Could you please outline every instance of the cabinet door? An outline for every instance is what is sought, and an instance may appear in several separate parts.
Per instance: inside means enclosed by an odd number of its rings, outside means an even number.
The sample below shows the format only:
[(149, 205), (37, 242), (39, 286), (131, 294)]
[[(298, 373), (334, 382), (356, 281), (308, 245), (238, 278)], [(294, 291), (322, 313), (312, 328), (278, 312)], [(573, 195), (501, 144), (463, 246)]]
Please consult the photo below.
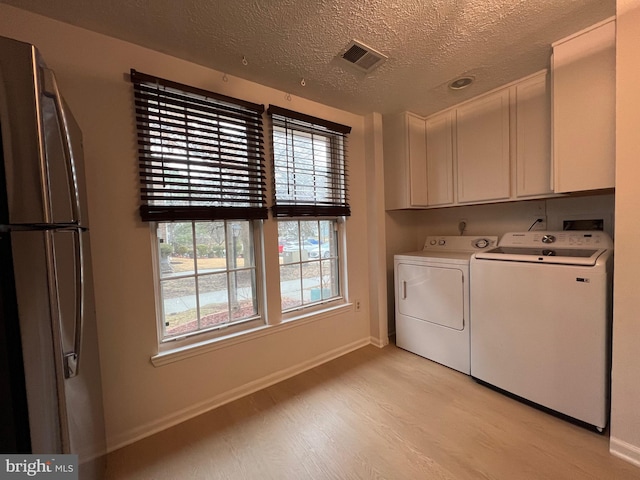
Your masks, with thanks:
[(436, 115), (426, 120), (426, 150), (427, 172), (427, 186), (428, 204), (431, 206), (452, 204), (454, 200), (453, 179), (453, 156), (452, 123), (454, 111), (447, 111), (441, 114)]
[(551, 193), (551, 129), (550, 98), (547, 85), (547, 77), (546, 72), (515, 84), (516, 100), (516, 196), (521, 197)]
[(425, 122), (424, 118), (411, 115), (407, 115), (406, 119), (407, 123), (408, 139), (409, 174), (410, 196), (411, 206), (428, 206), (427, 183), (426, 143)]
[(510, 198), (509, 113), (509, 89), (504, 89), (470, 102), (458, 108), (456, 113), (457, 141), (458, 202), (490, 201)]
[(614, 187), (615, 177), (615, 21), (612, 20), (595, 28), (580, 33), (553, 46), (552, 67), (553, 97), (553, 155), (555, 192), (570, 192)]
[(425, 119), (408, 112), (394, 115), (385, 115), (383, 120), (384, 150), (385, 209), (391, 210), (423, 207), (427, 206), (427, 181)]

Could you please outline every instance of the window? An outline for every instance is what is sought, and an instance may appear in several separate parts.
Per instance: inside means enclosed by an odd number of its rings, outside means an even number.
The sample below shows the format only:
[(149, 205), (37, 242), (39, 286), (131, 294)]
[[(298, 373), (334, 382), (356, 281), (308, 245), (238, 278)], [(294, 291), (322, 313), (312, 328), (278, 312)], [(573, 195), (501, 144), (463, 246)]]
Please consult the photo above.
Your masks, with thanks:
[(278, 220), (278, 230), (280, 251), (280, 281), (283, 313), (344, 298), (340, 272), (345, 256), (340, 254), (344, 233), (340, 219), (350, 214), (347, 192), (345, 146), (351, 128), (270, 105), (269, 112), (272, 123), (273, 171), (274, 199), (272, 209), (273, 214)]
[(297, 310), (301, 307), (325, 302), (337, 298), (341, 295), (336, 220), (280, 220), (278, 224), (278, 236), (284, 247), (280, 256), (281, 298), (283, 311)]
[(278, 227), (279, 253), (279, 271), (263, 272), (263, 221), (268, 219), (262, 119), (265, 107), (131, 70), (131, 78), (134, 88), (140, 183), (140, 218), (149, 224), (154, 243), (156, 272), (159, 349), (172, 354), (175, 347), (202, 344), (202, 340), (222, 337), (265, 324), (266, 276), (279, 276), (283, 316), (344, 303), (345, 290), (344, 218), (350, 215), (347, 191), (346, 146), (348, 127), (273, 106), (269, 108), (273, 159), (272, 168), (272, 214)]
[(167, 339), (180, 337), (198, 332), (259, 320), (258, 300), (256, 295), (257, 273), (254, 252), (254, 235), (251, 221), (223, 221), (207, 222), (162, 222), (157, 224), (158, 258), (162, 304), (162, 338)]
[(259, 220), (267, 217), (262, 115), (264, 107), (137, 72), (133, 69), (130, 76), (134, 85), (141, 189), (141, 220), (150, 222), (157, 241), (160, 313), (159, 328), (161, 341), (172, 340), (196, 333), (215, 331), (223, 327), (243, 328), (261, 321), (258, 283), (262, 280), (257, 255), (255, 237)]

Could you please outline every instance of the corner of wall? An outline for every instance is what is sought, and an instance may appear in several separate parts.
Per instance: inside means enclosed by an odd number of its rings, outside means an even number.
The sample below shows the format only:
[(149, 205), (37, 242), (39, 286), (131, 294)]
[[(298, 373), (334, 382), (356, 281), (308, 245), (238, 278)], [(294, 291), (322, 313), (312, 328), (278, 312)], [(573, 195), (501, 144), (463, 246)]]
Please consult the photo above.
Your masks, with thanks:
[(618, 439), (614, 437), (610, 437), (610, 453), (615, 456), (635, 465), (640, 467), (640, 448), (636, 446), (623, 441)]
[(369, 292), (370, 304), (370, 323), (371, 343), (382, 348), (388, 343), (386, 261), (385, 208), (384, 197), (384, 172), (382, 114), (373, 112), (365, 117), (365, 161), (367, 168), (366, 186), (367, 184), (368, 224), (367, 236), (370, 240), (369, 256), (370, 272), (370, 288)]

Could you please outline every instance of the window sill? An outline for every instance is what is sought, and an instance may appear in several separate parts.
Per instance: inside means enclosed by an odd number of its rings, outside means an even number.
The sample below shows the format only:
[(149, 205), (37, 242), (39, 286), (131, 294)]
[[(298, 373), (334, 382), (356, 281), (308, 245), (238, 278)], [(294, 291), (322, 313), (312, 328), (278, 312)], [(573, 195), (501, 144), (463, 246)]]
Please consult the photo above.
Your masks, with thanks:
[(353, 309), (353, 303), (345, 303), (340, 305), (331, 307), (318, 311), (303, 313), (294, 317), (290, 317), (278, 324), (266, 325), (220, 337), (206, 340), (188, 345), (162, 351), (150, 358), (152, 364), (156, 367), (162, 366), (213, 351), (281, 332), (288, 329), (298, 327), (313, 322), (318, 321), (341, 314)]

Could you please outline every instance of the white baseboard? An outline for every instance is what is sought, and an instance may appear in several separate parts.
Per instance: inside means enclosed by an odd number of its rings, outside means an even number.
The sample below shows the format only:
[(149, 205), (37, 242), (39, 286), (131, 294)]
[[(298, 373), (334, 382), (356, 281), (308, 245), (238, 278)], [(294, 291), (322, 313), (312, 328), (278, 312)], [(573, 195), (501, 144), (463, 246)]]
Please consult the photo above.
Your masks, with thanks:
[(370, 337), (370, 343), (375, 346), (379, 348), (382, 348), (389, 344), (389, 340), (387, 336), (381, 339), (379, 338), (374, 337)]
[(628, 443), (613, 437), (610, 437), (610, 452), (611, 454), (637, 466), (640, 467), (640, 447)]
[[(324, 353), (302, 363), (289, 367), (226, 392), (220, 394), (212, 398), (171, 414), (165, 417), (131, 429), (107, 439), (107, 451), (111, 452), (176, 425), (230, 402), (265, 388), (287, 379), (372, 343), (372, 339), (366, 338)], [(374, 345), (379, 346), (377, 338)]]

